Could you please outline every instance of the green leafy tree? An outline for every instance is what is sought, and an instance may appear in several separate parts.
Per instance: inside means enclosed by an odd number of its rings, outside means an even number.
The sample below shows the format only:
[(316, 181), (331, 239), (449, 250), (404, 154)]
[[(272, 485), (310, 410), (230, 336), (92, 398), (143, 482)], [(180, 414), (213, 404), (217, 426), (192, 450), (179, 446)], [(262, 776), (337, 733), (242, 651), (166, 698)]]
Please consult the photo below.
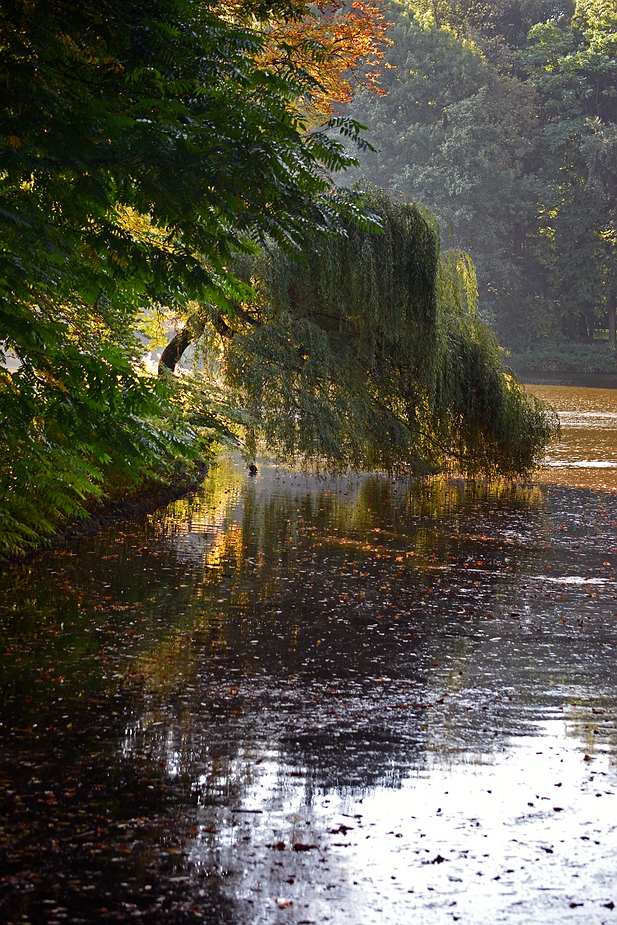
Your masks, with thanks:
[[(487, 394), (501, 394), (501, 412), (479, 402), (465, 386), (447, 400), (450, 376), (439, 376), (450, 340), (439, 340), (438, 299), (437, 238), (416, 209), (371, 202), (358, 205), (354, 194), (337, 195), (331, 176), (354, 162), (340, 138), (359, 143), (359, 123), (337, 115), (321, 128), (311, 128), (307, 99), (322, 92), (317, 75), (291, 54), (268, 66), (267, 28), (251, 28), (253, 20), (306, 14), (302, 2), (218, 4), (193, 0), (151, 0), (67, 3), (62, 0), (7, 0), (0, 11), (0, 294), (1, 554), (35, 545), (68, 516), (82, 516), (91, 497), (158, 477), (170, 478), (200, 458), (198, 424), (212, 425), (213, 411), (186, 414), (186, 391), (169, 377), (150, 377), (140, 364), (139, 317), (144, 309), (170, 308), (189, 320), (163, 354), (162, 368), (172, 368), (187, 344), (208, 326), (232, 344), (224, 357), (229, 386), (239, 391), (257, 433), (287, 413), (288, 429), (277, 429), (282, 454), (327, 458), (331, 463), (431, 470), (456, 457), (467, 471), (526, 472), (550, 429), (538, 409), (530, 410), (497, 363), (497, 347), (475, 320), (455, 321), (459, 347), (485, 339), (467, 370), (494, 371)], [(501, 424), (510, 394), (515, 408), (527, 408), (529, 431), (514, 425), (510, 445)], [(272, 273), (297, 276), (297, 294), (285, 287), (285, 303), (266, 269), (272, 259)], [(464, 61), (477, 94), (485, 85), (474, 80), (486, 67), (471, 48)], [(262, 247), (261, 270), (241, 275), (237, 265)], [(336, 309), (333, 280), (348, 279), (346, 301)], [(374, 207), (382, 235), (370, 234), (366, 210)], [(320, 57), (322, 46), (309, 43), (304, 53)], [(443, 416), (451, 413), (454, 430), (443, 430)], [(293, 252), (303, 251), (305, 263), (296, 263)], [(453, 95), (448, 107), (470, 98)]]
[(530, 33), (530, 44), (524, 58), (529, 73), (542, 95), (546, 117), (544, 132), (543, 187), (540, 216), (538, 253), (548, 272), (548, 295), (562, 331), (571, 337), (590, 339), (596, 326), (610, 308), (614, 340), (615, 273), (615, 172), (611, 165), (615, 150), (613, 139), (617, 123), (617, 11), (612, 3), (601, 0), (579, 0), (572, 16), (537, 25)]
[(482, 312), (492, 320), (507, 343), (523, 345), (539, 338), (590, 338), (608, 313), (614, 329), (615, 185), (611, 159), (617, 100), (614, 3), (600, 0), (492, 0), (407, 0), (392, 7), (396, 23), (390, 34), (394, 40), (384, 99), (359, 98), (349, 111), (373, 128), (372, 140), (380, 154), (363, 156), (362, 169), (369, 178), (383, 187), (390, 185), (435, 210), (447, 240), (469, 252), (477, 268)]
[[(371, 140), (379, 153), (362, 157), (361, 169), (372, 182), (395, 189), (435, 210), (443, 230), (444, 244), (459, 247), (471, 254), (477, 269), (482, 312), (496, 322), (500, 330), (512, 336), (509, 318), (520, 314), (520, 306), (539, 271), (527, 249), (527, 236), (535, 218), (536, 189), (529, 174), (540, 129), (537, 92), (507, 68), (504, 74), (488, 58), (481, 44), (467, 35), (479, 34), (480, 6), (473, 6), (474, 16), (463, 31), (462, 11), (443, 4), (436, 19), (431, 5), (404, 4), (397, 13), (397, 22), (391, 33), (395, 43), (388, 57), (393, 69), (388, 72), (385, 98), (371, 100), (361, 95), (349, 111), (372, 128)], [(452, 21), (457, 22), (461, 35), (453, 30)], [(483, 23), (489, 33), (491, 20)]]
[[(294, 65), (274, 71), (256, 65), (265, 39), (250, 28), (235, 26), (218, 4), (183, 0), (152, 0), (69, 3), (7, 0), (0, 11), (0, 392), (2, 547), (6, 552), (32, 544), (68, 515), (83, 514), (83, 503), (104, 485), (135, 483), (154, 474), (175, 473), (178, 461), (191, 465), (195, 435), (174, 410), (167, 386), (147, 377), (139, 365), (141, 346), (136, 337), (138, 312), (149, 305), (182, 305), (192, 298), (225, 305), (243, 293), (229, 267), (230, 253), (250, 249), (264, 237), (284, 245), (300, 241), (307, 227), (329, 230), (337, 217), (324, 167), (336, 172), (351, 160), (327, 131), (306, 132), (296, 102), (312, 89), (315, 81)], [(353, 135), (357, 128), (339, 119), (333, 128)], [(9, 372), (4, 360), (14, 356), (20, 368)]]

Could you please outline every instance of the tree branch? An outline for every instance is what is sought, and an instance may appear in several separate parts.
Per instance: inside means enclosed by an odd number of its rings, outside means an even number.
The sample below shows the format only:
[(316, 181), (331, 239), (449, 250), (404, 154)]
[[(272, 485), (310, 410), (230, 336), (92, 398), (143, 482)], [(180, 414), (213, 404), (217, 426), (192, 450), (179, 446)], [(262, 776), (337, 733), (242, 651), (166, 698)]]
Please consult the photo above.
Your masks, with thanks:
[(184, 328), (177, 333), (162, 352), (158, 366), (158, 374), (162, 375), (164, 370), (174, 372), (176, 366), (189, 346), (202, 335), (207, 323), (211, 324), (219, 335), (226, 340), (231, 340), (234, 335), (234, 331), (217, 311), (211, 307), (208, 319), (201, 316), (193, 315), (189, 317)]

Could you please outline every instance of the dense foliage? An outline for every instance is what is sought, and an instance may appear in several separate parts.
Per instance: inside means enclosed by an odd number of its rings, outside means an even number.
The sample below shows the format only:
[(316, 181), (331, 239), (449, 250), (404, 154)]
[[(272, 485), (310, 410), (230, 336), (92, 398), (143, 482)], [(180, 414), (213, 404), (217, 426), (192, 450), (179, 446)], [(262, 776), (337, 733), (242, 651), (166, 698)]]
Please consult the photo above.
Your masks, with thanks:
[(226, 378), (253, 421), (256, 437), (283, 460), (306, 460), (333, 468), (354, 467), (420, 473), (452, 468), (461, 473), (505, 476), (527, 473), (535, 466), (556, 428), (555, 419), (504, 370), (500, 351), (492, 331), (477, 315), (475, 275), (469, 259), (458, 251), (439, 255), (439, 232), (433, 221), (416, 206), (383, 193), (365, 192), (361, 201), (381, 231), (348, 222), (343, 233), (327, 240), (314, 234), (306, 240), (300, 257), (274, 247), (264, 251), (249, 268), (258, 298), (244, 306), (225, 335), (224, 366)]
[[(207, 455), (212, 434), (222, 430), (208, 388), (149, 375), (141, 362), (143, 314), (187, 320), (162, 359), (172, 369), (187, 345), (208, 327), (230, 345), (222, 356), (227, 380), (249, 433), (267, 435), (283, 454), (346, 464), (427, 470), (456, 456), (467, 471), (520, 472), (530, 467), (547, 432), (535, 411), (507, 434), (493, 405), (479, 399), (478, 378), (493, 370), (488, 394), (512, 396), (516, 413), (530, 407), (502, 374), (496, 347), (471, 349), (473, 340), (486, 338), (471, 315), (449, 306), (435, 233), (414, 206), (357, 202), (357, 196), (337, 194), (331, 177), (354, 163), (340, 138), (362, 146), (359, 123), (337, 115), (316, 127), (315, 115), (350, 92), (347, 69), (359, 67), (358, 35), (369, 67), (382, 52), (386, 25), (369, 3), (356, 4), (352, 16), (339, 2), (308, 5), (300, 0), (231, 0), (226, 4), (180, 0), (107, 1), (7, 0), (0, 9), (0, 430), (4, 447), (0, 461), (0, 555), (35, 545), (69, 516), (81, 516), (94, 496), (185, 472)], [(447, 351), (468, 349), (467, 385), (444, 371), (459, 367)], [(255, 266), (243, 276), (238, 267), (257, 253)], [(296, 278), (297, 297), (283, 280)], [(339, 55), (328, 73), (328, 53)], [(370, 70), (358, 79), (372, 85)]]
[(495, 324), (503, 340), (513, 346), (592, 338), (596, 329), (612, 327), (617, 296), (617, 8), (612, 0), (488, 0), (480, 4), (458, 0), (401, 0), (392, 4), (392, 46), (383, 80), (385, 97), (359, 97), (349, 111), (373, 128), (371, 139), (379, 154), (363, 157), (362, 170), (377, 185), (393, 188), (433, 209), (441, 222), (445, 241), (469, 252), (477, 267), (482, 313)]
[[(266, 42), (260, 32), (222, 16), (220, 4), (180, 0), (84, 2), (6, 0), (0, 11), (0, 328), (0, 431), (2, 435), (0, 553), (22, 548), (53, 529), (61, 517), (82, 512), (82, 503), (105, 483), (134, 482), (190, 462), (196, 453), (195, 434), (179, 417), (164, 386), (139, 368), (138, 316), (145, 307), (183, 304), (191, 298), (222, 303), (239, 295), (237, 280), (226, 270), (231, 252), (251, 248), (265, 236), (284, 245), (301, 239), (306, 227), (330, 230), (337, 218), (324, 165), (334, 172), (351, 162), (337, 141), (322, 130), (306, 131), (296, 103), (317, 87), (314, 78), (292, 60), (274, 70), (259, 66)], [(335, 128), (353, 136), (357, 127), (338, 119)], [(9, 372), (5, 359), (12, 357), (19, 368)]]

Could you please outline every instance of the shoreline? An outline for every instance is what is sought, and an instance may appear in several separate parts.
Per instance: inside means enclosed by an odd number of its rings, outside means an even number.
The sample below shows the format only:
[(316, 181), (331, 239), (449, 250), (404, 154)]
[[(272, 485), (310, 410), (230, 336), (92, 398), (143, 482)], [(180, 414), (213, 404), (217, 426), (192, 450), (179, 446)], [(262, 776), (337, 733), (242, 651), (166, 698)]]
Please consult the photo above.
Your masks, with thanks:
[(184, 477), (167, 485), (163, 484), (151, 483), (140, 492), (104, 502), (83, 519), (71, 521), (49, 536), (37, 547), (0, 560), (0, 570), (19, 563), (27, 561), (55, 549), (61, 548), (72, 542), (93, 536), (110, 526), (122, 521), (131, 521), (160, 509), (170, 503), (190, 496), (199, 490), (208, 474), (210, 463), (204, 465), (191, 477)]

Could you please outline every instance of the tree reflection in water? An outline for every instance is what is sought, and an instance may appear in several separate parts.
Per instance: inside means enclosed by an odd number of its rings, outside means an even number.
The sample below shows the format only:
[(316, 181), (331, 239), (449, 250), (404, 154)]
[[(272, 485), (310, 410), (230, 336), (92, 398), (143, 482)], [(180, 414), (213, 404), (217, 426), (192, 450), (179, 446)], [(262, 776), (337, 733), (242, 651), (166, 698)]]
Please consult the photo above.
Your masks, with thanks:
[(554, 922), (584, 894), (589, 922), (611, 899), (607, 867), (615, 864), (615, 835), (595, 795), (615, 786), (614, 575), (612, 560), (617, 499), (586, 490), (491, 486), (442, 481), (414, 485), (377, 477), (328, 481), (261, 468), (255, 479), (224, 463), (209, 477), (200, 496), (70, 548), (13, 568), (4, 577), (0, 625), (3, 656), (2, 740), (2, 901), (5, 922), (163, 921), (384, 923), (419, 914), (439, 923), (466, 909), (467, 921), (527, 921), (532, 907)]

